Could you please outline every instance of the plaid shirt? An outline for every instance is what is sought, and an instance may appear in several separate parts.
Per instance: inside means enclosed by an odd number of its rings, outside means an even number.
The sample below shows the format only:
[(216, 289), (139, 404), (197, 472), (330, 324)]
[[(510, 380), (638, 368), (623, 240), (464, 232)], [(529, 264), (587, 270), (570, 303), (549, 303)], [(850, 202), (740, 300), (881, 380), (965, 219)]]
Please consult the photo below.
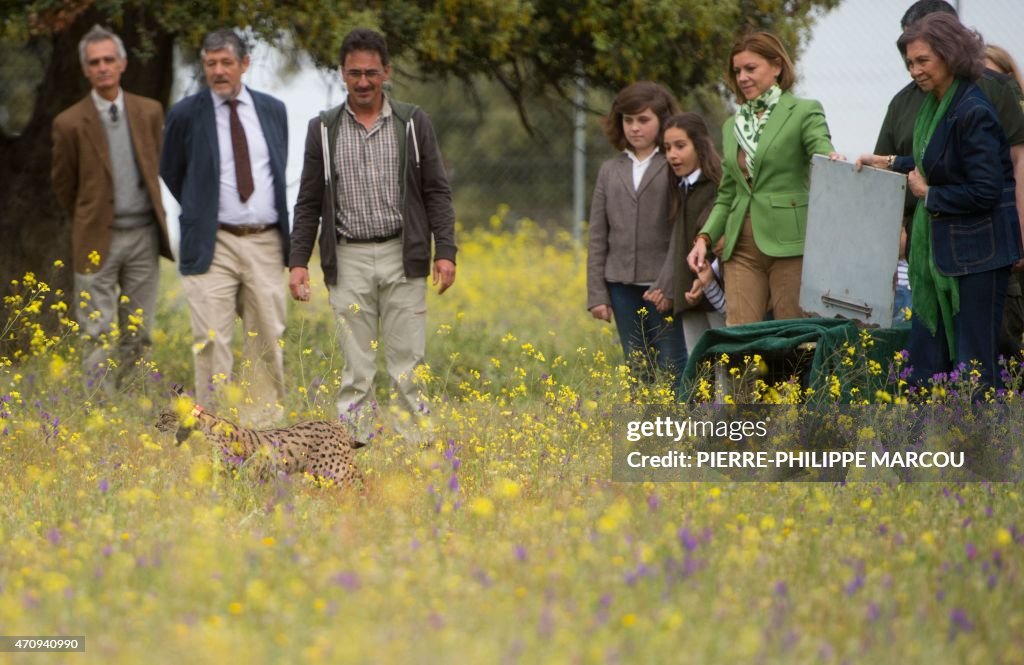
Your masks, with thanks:
[(337, 227), (339, 235), (351, 239), (366, 239), (389, 236), (400, 232), (402, 224), (399, 177), (399, 150), (390, 103), (385, 97), (382, 112), (369, 130), (357, 121), (352, 111), (346, 106), (339, 125), (334, 160), (336, 167), (337, 197)]

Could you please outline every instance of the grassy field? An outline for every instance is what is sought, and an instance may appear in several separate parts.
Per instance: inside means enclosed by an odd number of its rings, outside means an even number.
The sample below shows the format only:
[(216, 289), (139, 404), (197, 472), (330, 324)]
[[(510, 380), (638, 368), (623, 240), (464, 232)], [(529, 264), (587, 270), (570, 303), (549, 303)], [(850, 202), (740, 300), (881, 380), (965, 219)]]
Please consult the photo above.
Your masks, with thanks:
[[(613, 483), (610, 479), (612, 440), (620, 434), (606, 414), (619, 404), (665, 400), (665, 391), (639, 389), (631, 382), (611, 327), (592, 320), (585, 310), (583, 256), (566, 237), (550, 237), (528, 226), (506, 230), (497, 216), (488, 229), (462, 234), (458, 278), (452, 292), (429, 300), (428, 365), (421, 377), (435, 397), (433, 445), (423, 451), (409, 447), (389, 428), (357, 458), (370, 479), (363, 495), (293, 477), (262, 483), (221, 473), (210, 449), (198, 437), (181, 447), (151, 426), (173, 382), (192, 383), (187, 310), (173, 269), (167, 270), (151, 362), (112, 401), (102, 402), (80, 379), (75, 335), (47, 337), (32, 325), (57, 299), (31, 280), (17, 286), (24, 298), (8, 300), (5, 334), (33, 340), (28, 352), (5, 359), (0, 374), (0, 634), (86, 636), (86, 654), (3, 654), (0, 662), (137, 663), (309, 662), (408, 663), (1024, 663), (1024, 502), (1019, 484), (952, 483)], [(333, 319), (321, 284), (309, 305), (292, 306), (285, 343), (291, 421), (332, 416), (340, 360), (333, 338)], [(244, 387), (230, 396), (242, 407)]]

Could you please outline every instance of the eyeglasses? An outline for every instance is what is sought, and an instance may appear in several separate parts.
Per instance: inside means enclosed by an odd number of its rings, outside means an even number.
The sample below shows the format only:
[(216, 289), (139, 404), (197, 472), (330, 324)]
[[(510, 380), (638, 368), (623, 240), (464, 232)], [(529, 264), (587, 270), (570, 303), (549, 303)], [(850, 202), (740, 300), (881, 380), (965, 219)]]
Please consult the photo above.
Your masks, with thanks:
[(366, 70), (352, 69), (346, 69), (342, 71), (346, 79), (357, 81), (365, 76), (370, 81), (380, 78), (383, 74), (382, 70), (370, 69)]

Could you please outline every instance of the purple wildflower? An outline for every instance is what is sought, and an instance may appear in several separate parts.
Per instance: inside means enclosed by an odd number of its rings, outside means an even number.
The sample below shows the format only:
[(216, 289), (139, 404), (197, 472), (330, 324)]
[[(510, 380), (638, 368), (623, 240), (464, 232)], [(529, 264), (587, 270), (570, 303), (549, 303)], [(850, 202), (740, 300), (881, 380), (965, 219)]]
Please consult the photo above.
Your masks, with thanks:
[(486, 588), (493, 585), (493, 580), (489, 574), (482, 569), (478, 568), (474, 572), (474, 576), (481, 585)]
[(954, 608), (950, 614), (950, 623), (949, 640), (953, 641), (960, 632), (970, 632), (974, 627), (973, 623), (968, 619), (965, 611), (959, 608)]
[(355, 591), (361, 588), (361, 582), (357, 574), (349, 571), (345, 571), (337, 574), (332, 578), (332, 582), (344, 588), (349, 591)]
[(862, 573), (858, 572), (848, 584), (844, 588), (846, 595), (851, 596), (855, 594), (859, 590), (863, 588), (865, 579)]
[(680, 543), (686, 551), (693, 551), (697, 546), (699, 544), (697, 539), (691, 532), (688, 527), (682, 527), (677, 534)]
[(554, 619), (550, 604), (545, 604), (541, 612), (538, 628), (538, 633), (540, 637), (545, 639), (550, 638), (554, 630)]
[(648, 506), (650, 511), (653, 512), (657, 511), (661, 503), (660, 498), (656, 493), (653, 493), (648, 496), (647, 501)]

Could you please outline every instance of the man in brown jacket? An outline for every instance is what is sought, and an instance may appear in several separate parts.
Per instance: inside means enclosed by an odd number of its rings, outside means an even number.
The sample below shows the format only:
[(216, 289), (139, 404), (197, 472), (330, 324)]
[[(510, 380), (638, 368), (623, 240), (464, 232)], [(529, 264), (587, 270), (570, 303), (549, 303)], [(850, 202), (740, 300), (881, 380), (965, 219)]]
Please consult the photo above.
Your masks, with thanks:
[(90, 382), (97, 381), (108, 394), (116, 387), (114, 377), (136, 362), (149, 340), (156, 308), (160, 255), (172, 259), (160, 194), (158, 166), (164, 116), (160, 102), (123, 92), (119, 81), (127, 65), (126, 52), (119, 36), (96, 25), (79, 42), (79, 53), (84, 74), (92, 86), (90, 94), (57, 116), (52, 125), (53, 157), (51, 179), (59, 202), (72, 219), (72, 247), (78, 322), (87, 342), (83, 350), (83, 367)]

